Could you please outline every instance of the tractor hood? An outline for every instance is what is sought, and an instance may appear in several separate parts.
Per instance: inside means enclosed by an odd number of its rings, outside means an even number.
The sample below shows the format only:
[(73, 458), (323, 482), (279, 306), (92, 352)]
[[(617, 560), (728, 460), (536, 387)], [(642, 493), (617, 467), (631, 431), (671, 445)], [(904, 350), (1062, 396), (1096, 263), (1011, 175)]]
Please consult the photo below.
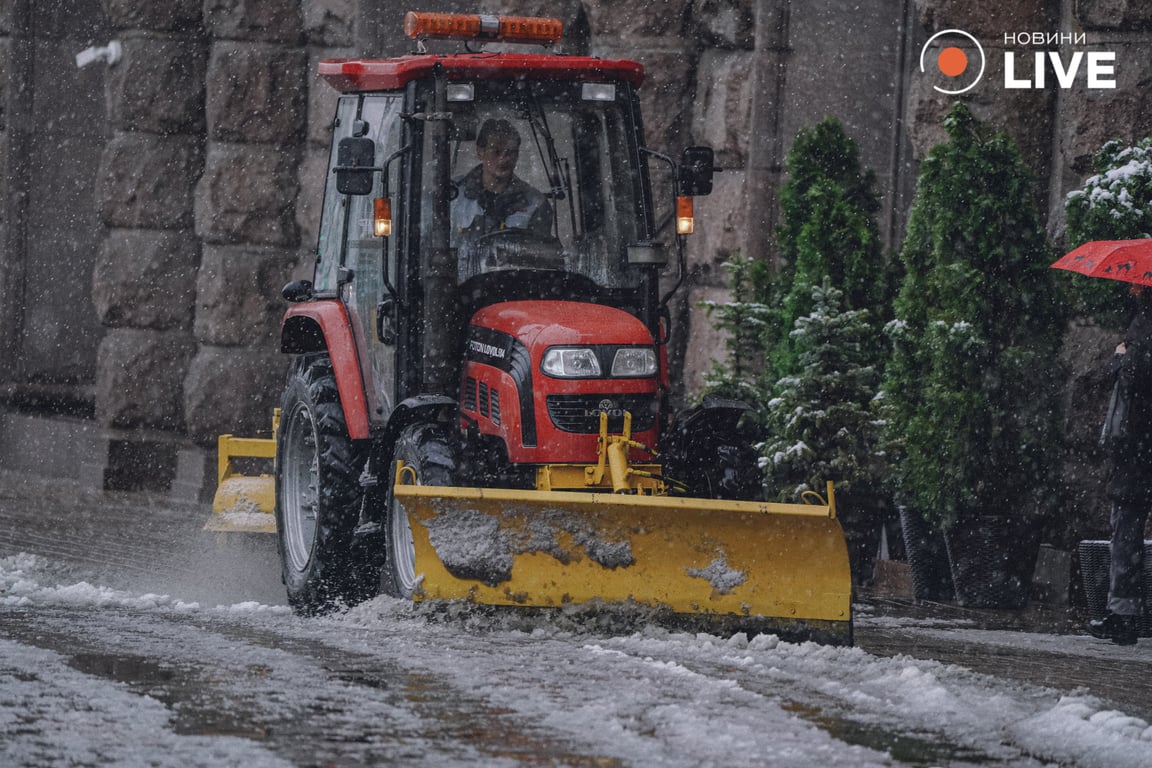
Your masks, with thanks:
[[(607, 306), (567, 301), (516, 301), (492, 305), (477, 312), (471, 320), (471, 327), (495, 332), (518, 341), (534, 353), (534, 358), (544, 349), (555, 346), (616, 345), (624, 346), (653, 344), (652, 336), (640, 320), (624, 311)], [(469, 346), (478, 344), (474, 333)]]
[(510, 462), (524, 464), (595, 463), (602, 417), (608, 415), (608, 429), (615, 435), (623, 431), (627, 414), (631, 414), (633, 435), (645, 445), (657, 446), (658, 436), (660, 358), (649, 330), (641, 321), (623, 310), (601, 305), (574, 301), (527, 300), (498, 303), (475, 312), (468, 332), (461, 412), (483, 433), (500, 436), (507, 449)]

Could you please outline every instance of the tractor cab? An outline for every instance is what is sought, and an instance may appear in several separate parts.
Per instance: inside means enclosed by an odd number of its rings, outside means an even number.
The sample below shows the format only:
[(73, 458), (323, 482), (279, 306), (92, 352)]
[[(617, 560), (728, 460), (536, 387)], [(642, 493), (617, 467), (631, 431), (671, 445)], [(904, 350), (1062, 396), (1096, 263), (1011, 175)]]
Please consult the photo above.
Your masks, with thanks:
[[(319, 74), (342, 93), (338, 103), (314, 283), (306, 296), (342, 298), (350, 314), (365, 377), (368, 416), (375, 427), (385, 426), (397, 402), (422, 393), (449, 393), (457, 386), (470, 317), (488, 305), (513, 301), (561, 299), (607, 306), (629, 313), (648, 330), (648, 345), (662, 343), (660, 275), (676, 245), (673, 194), (681, 178), (693, 194), (706, 193), (711, 182), (711, 151), (691, 148), (683, 172), (671, 159), (645, 148), (636, 91), (644, 72), (633, 62), (539, 53), (420, 53), (389, 60), (331, 60), (320, 63)], [(419, 39), (451, 34), (433, 26), (438, 14), (409, 14), (409, 33)], [(662, 212), (654, 208), (649, 175), (654, 163), (668, 187)], [(513, 33), (513, 40), (547, 42), (552, 29)]]

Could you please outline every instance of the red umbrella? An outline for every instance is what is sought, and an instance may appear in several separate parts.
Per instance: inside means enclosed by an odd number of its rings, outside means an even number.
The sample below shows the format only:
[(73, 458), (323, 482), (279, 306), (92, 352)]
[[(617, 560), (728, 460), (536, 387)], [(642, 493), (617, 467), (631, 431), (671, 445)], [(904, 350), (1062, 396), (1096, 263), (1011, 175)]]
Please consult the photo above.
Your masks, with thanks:
[(1063, 269), (1090, 276), (1152, 286), (1152, 239), (1135, 239), (1133, 240), (1093, 241), (1085, 243), (1051, 264), (1051, 268)]

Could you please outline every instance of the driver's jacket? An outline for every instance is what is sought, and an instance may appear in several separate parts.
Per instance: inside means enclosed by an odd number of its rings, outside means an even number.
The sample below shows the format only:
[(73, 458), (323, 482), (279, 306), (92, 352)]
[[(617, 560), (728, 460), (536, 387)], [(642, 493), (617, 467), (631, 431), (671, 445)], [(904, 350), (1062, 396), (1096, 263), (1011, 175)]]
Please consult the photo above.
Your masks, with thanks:
[(526, 230), (539, 237), (550, 237), (552, 225), (552, 210), (544, 195), (518, 177), (514, 178), (507, 189), (499, 193), (493, 193), (484, 189), (481, 179), (482, 166), (476, 166), (473, 170), (456, 181), (458, 194), (451, 206), (451, 224), (454, 244), (459, 245), (463, 241), (501, 229), (515, 229)]

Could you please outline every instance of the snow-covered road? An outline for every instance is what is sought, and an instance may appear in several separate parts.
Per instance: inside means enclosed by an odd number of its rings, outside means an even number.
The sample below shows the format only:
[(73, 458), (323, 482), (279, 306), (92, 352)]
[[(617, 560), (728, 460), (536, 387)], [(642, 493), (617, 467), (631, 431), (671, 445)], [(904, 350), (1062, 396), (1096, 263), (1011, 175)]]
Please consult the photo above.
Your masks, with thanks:
[(1152, 727), (1089, 696), (1026, 685), (908, 656), (879, 657), (862, 650), (782, 643), (770, 636), (725, 638), (670, 633), (653, 627), (619, 637), (551, 622), (422, 612), (384, 596), (336, 617), (302, 620), (281, 606), (252, 601), (215, 605), (72, 580), (76, 570), (41, 556), (24, 554), (0, 558), (0, 764), (8, 766), (434, 765), (839, 766), (883, 765), (1152, 766)]
[(940, 621), (897, 614), (878, 603), (856, 605), (858, 649), (788, 644), (774, 639), (675, 634), (651, 627), (613, 634), (567, 616), (532, 620), (517, 615), (422, 611), (383, 596), (338, 616), (301, 620), (287, 610), (271, 537), (220, 542), (200, 530), (206, 509), (146, 494), (106, 494), (0, 471), (0, 766), (321, 766), (394, 765), (750, 766), (971, 765), (1152, 766), (1147, 683), (1125, 696), (1091, 678), (1123, 680), (1152, 670), (1152, 640), (1124, 649), (1081, 636), (987, 630), (959, 615)]

